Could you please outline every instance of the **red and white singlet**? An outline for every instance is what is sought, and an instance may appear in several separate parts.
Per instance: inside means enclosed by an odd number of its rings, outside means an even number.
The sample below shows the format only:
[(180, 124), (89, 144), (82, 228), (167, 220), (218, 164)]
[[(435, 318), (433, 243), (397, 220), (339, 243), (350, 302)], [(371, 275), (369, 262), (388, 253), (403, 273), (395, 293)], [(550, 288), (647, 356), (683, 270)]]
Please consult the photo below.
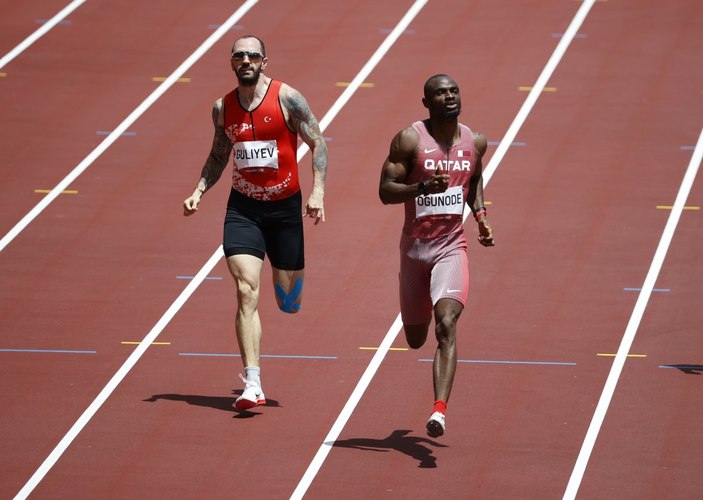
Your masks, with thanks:
[(225, 133), (233, 144), (233, 164), (232, 185), (233, 189), (251, 198), (259, 200), (277, 200), (289, 197), (300, 190), (296, 154), (297, 134), (289, 129), (285, 121), (279, 98), (279, 92), (282, 82), (277, 80), (271, 80), (264, 99), (255, 109), (250, 111), (243, 108), (238, 100), (238, 88), (224, 96), (224, 119)]
[(469, 275), (466, 239), (463, 226), (463, 212), (468, 192), (468, 184), (475, 167), (476, 152), (473, 134), (469, 128), (460, 124), (460, 140), (448, 150), (434, 140), (427, 130), (424, 122), (419, 121), (412, 124), (419, 134), (418, 150), (410, 172), (406, 178), (408, 184), (425, 181), (436, 172), (448, 173), (450, 177), (448, 189), (443, 193), (424, 195), (405, 202), (405, 219), (400, 241), (400, 303), (403, 322), (410, 325), (425, 324), (431, 320), (433, 307), (440, 299), (447, 298), (466, 304), (469, 286)]
[(405, 219), (403, 229), (404, 234), (412, 237), (426, 239), (463, 231), (463, 212), (468, 192), (469, 180), (474, 171), (476, 154), (473, 132), (466, 125), (460, 124), (460, 140), (448, 150), (446, 146), (438, 144), (430, 134), (422, 120), (411, 124), (419, 135), (418, 148), (414, 164), (406, 179), (407, 184), (425, 181), (435, 173), (446, 173), (450, 176), (448, 189), (443, 193), (422, 195), (405, 202)]

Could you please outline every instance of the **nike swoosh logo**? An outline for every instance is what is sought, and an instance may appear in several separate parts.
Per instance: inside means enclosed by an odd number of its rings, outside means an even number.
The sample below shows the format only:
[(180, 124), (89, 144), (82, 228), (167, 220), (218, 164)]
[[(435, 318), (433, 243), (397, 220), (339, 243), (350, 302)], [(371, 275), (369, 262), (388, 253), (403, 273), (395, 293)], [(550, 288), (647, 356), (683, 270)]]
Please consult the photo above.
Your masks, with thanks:
[(429, 149), (425, 148), (424, 151), (425, 154), (431, 153), (437, 150), (439, 148)]

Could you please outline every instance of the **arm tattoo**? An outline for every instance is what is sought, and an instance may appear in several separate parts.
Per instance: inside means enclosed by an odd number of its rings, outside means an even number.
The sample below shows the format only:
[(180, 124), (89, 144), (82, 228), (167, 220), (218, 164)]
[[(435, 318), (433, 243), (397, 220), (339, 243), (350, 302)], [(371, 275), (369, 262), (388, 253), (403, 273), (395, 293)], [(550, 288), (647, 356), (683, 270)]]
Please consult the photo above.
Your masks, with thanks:
[(212, 114), (215, 131), (211, 149), (203, 167), (201, 175), (201, 183), (204, 182), (203, 190), (209, 189), (218, 181), (227, 165), (228, 160), (232, 149), (232, 144), (226, 134), (223, 126), (218, 123), (219, 108), (214, 105)]
[(327, 166), (327, 147), (322, 135), (318, 122), (305, 99), (299, 92), (293, 90), (283, 99), (283, 103), (290, 113), (294, 128), (299, 134), (303, 141), (311, 148), (313, 156), (312, 160), (313, 168), (320, 175), (323, 182), (326, 178)]

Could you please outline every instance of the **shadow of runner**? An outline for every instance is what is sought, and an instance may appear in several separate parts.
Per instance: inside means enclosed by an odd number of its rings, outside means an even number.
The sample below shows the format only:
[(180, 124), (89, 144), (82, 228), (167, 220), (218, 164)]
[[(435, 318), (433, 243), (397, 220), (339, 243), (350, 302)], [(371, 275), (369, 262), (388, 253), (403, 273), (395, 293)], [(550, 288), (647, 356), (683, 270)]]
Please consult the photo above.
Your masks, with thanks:
[[(237, 397), (241, 395), (242, 389), (233, 391), (234, 397), (211, 396), (172, 394), (158, 394), (144, 400), (144, 402), (155, 402), (159, 400), (165, 400), (185, 402), (190, 405), (213, 408), (219, 410), (231, 412), (236, 414), (234, 418), (250, 418), (261, 413), (249, 410), (238, 410), (234, 408), (234, 403)], [(267, 398), (264, 407), (280, 407), (279, 401)]]
[(673, 368), (677, 369), (686, 374), (691, 374), (698, 375), (703, 374), (703, 365), (689, 364), (674, 364), (670, 365), (663, 365), (664, 367), (669, 368)]
[(324, 443), (332, 446), (378, 452), (387, 452), (391, 450), (396, 450), (419, 461), (418, 467), (423, 468), (433, 468), (437, 467), (436, 458), (429, 447), (425, 446), (425, 444), (437, 447), (447, 447), (447, 446), (427, 438), (421, 437), (409, 436), (410, 430), (395, 430), (388, 436), (382, 439), (364, 438), (354, 438)]

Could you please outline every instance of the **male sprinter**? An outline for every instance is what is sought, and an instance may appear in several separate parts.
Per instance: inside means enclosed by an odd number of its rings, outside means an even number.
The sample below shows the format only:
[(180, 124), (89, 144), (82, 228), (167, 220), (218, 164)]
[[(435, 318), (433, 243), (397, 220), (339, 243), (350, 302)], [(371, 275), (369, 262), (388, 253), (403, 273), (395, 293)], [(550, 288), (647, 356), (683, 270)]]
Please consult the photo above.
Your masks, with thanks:
[[(231, 155), (233, 159), (232, 186), (225, 216), (223, 246), (229, 269), (236, 283), (238, 304), (235, 327), (245, 374), (240, 376), (245, 385), (242, 395), (235, 401), (235, 409), (246, 409), (265, 404), (265, 396), (262, 388), (259, 357), (262, 328), (258, 310), (261, 275), (264, 257), (268, 256), (272, 267), (274, 288), (278, 307), (286, 313), (296, 314), (301, 306), (304, 272), (303, 216), (314, 218), (316, 224), (326, 220), (323, 201), (327, 167), (327, 149), (317, 121), (304, 97), (285, 83), (270, 78), (263, 73), (268, 61), (264, 44), (258, 37), (248, 35), (235, 40), (231, 53), (231, 66), (238, 80), (238, 87), (214, 103), (212, 115), (215, 130), (212, 147), (201, 173), (201, 177), (193, 194), (184, 201), (184, 216), (196, 213), (201, 198), (219, 179)], [(303, 210), (296, 155), (297, 135), (311, 148), (313, 184), (311, 193)]]
[(483, 197), (482, 159), (487, 147), (486, 137), (457, 122), (462, 106), (456, 81), (440, 73), (429, 78), (424, 86), (423, 105), (429, 110), (429, 119), (418, 121), (397, 133), (391, 142), (389, 154), (382, 167), (379, 189), (380, 200), (385, 204), (405, 203), (405, 219), (400, 241), (400, 307), (407, 343), (416, 350), (425, 344), (433, 312), (435, 321), (435, 335), (438, 342), (433, 364), (434, 402), (433, 412), (426, 424), (427, 433), (432, 437), (439, 437), (445, 432), (445, 413), (453, 382), (457, 362), (456, 324), (468, 298), (469, 276), (466, 239), (462, 222), (464, 203), (469, 205), (478, 224), (478, 242), (484, 246), (494, 246), (492, 229), (487, 220)]

